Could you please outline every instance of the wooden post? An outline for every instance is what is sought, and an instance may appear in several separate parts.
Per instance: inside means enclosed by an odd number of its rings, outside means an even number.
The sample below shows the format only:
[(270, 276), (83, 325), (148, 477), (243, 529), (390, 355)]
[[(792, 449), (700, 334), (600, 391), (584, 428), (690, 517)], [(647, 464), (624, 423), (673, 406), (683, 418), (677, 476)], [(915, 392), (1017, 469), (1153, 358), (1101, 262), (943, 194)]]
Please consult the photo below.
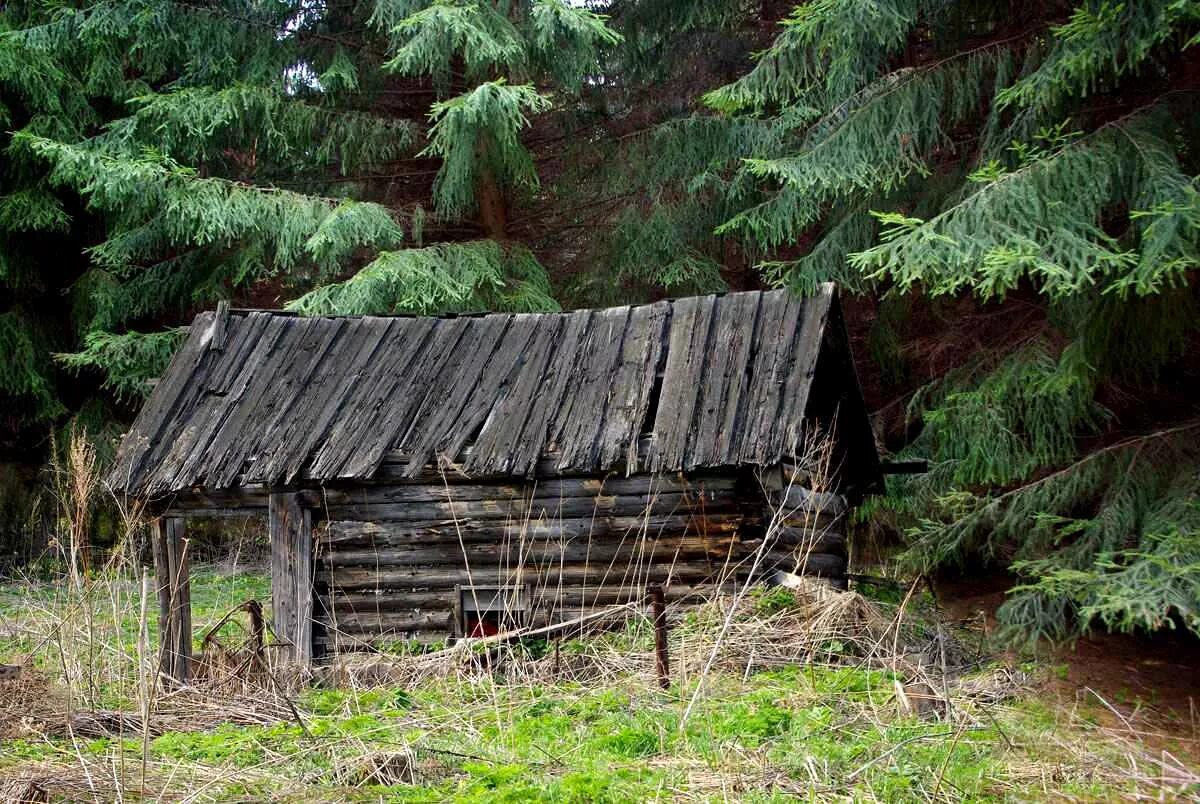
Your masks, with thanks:
[(154, 520), (152, 531), (152, 547), (155, 563), (159, 609), (160, 641), (160, 674), (175, 684), (186, 684), (190, 676), (192, 638), (189, 571), (184, 519), (176, 517), (166, 517)]
[(670, 685), (666, 619), (665, 610), (665, 594), (661, 584), (656, 583), (647, 586), (647, 596), (650, 602), (655, 641), (656, 670), (659, 684), (662, 689), (668, 689)]
[(270, 536), (273, 628), (278, 637), (290, 645), (289, 655), (292, 660), (307, 665), (312, 657), (313, 552), (311, 518), (311, 511), (301, 505), (300, 495), (293, 493), (271, 493), (269, 497), (269, 530)]

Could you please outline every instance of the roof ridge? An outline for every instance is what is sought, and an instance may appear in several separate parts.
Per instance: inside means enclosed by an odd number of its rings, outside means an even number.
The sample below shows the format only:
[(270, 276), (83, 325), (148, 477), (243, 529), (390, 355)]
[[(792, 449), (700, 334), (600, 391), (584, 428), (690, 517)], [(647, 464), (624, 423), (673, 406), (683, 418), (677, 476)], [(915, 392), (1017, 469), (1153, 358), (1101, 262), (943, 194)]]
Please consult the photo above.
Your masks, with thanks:
[[(259, 313), (282, 317), (310, 319), (359, 319), (368, 318), (391, 319), (420, 319), (425, 318), (440, 319), (477, 318), (492, 315), (525, 316), (545, 316), (568, 315), (586, 310), (599, 311), (623, 308), (639, 308), (665, 303), (673, 305), (678, 302), (694, 298), (714, 298), (743, 296), (751, 294), (763, 295), (780, 292), (787, 292), (787, 288), (769, 288), (759, 290), (727, 291), (689, 296), (669, 297), (648, 302), (600, 307), (583, 307), (553, 311), (536, 312), (486, 311), (460, 312), (450, 312), (434, 314), (406, 313), (402, 312), (381, 314), (335, 314), (307, 315), (293, 310), (270, 308), (242, 307), (229, 306), (228, 311), (230, 315), (245, 315)], [(822, 283), (822, 287), (835, 283)]]

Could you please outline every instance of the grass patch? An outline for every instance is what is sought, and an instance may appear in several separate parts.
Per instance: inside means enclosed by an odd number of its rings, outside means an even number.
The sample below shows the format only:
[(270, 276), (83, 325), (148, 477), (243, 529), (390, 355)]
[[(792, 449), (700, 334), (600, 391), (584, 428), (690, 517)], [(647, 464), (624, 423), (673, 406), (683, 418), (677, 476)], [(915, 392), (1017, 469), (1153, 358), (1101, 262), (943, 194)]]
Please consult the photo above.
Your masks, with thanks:
[[(136, 798), (143, 758), (148, 769), (146, 786), (155, 796), (226, 800), (475, 801), (594, 802), (648, 800), (741, 800), (770, 803), (798, 797), (896, 801), (918, 799), (997, 801), (1043, 799), (1046, 795), (1104, 800), (1146, 791), (1146, 783), (1126, 770), (1131, 743), (1113, 741), (1086, 717), (1069, 716), (1032, 694), (984, 710), (967, 700), (956, 702), (960, 715), (952, 720), (906, 718), (896, 711), (894, 672), (861, 664), (795, 664), (749, 669), (718, 665), (684, 721), (699, 678), (676, 670), (676, 685), (662, 692), (648, 675), (619, 674), (601, 682), (464, 672), (402, 685), (355, 689), (302, 686), (292, 699), (302, 721), (244, 725), (228, 722), (200, 730), (174, 730), (154, 736), (143, 746), (138, 733), (104, 738), (22, 736), (6, 741), (0, 751), (0, 773), (48, 764), (67, 778), (82, 768), (124, 768), (130, 779), (121, 795)], [(76, 604), (60, 585), (38, 583), (0, 587), (0, 614), (19, 636), (0, 642), (0, 662), (30, 650), (39, 666), (55, 675), (54, 644), (35, 631)], [(97, 606), (93, 624), (103, 635), (99, 662), (109, 668), (102, 700), (128, 702), (132, 691), (127, 652), (138, 632), (136, 607)], [(228, 573), (200, 567), (191, 578), (197, 631), (249, 597), (265, 600), (269, 582), (262, 573)], [(650, 651), (647, 628), (633, 624), (622, 632), (560, 645), (563, 656), (585, 656), (602, 648), (611, 656)], [(685, 642), (720, 626), (720, 617), (703, 610), (689, 613), (673, 633), (673, 656), (681, 656)], [(135, 601), (139, 583), (96, 579), (96, 600)], [(794, 602), (783, 594), (761, 593), (750, 603), (756, 617), (784, 614)], [(404, 767), (403, 779), (374, 777), (359, 769), (382, 758)], [(533, 645), (521, 658), (535, 663), (545, 648)]]

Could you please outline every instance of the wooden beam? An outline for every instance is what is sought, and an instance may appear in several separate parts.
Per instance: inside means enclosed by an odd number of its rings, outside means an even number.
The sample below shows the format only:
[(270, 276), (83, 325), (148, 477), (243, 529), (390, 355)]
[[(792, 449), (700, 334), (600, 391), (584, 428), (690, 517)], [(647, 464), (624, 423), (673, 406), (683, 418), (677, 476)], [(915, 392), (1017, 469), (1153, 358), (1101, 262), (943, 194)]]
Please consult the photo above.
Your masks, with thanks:
[(184, 520), (176, 517), (154, 519), (152, 530), (152, 550), (154, 555), (159, 606), (160, 644), (160, 673), (169, 683), (182, 685), (188, 683), (191, 667), (191, 616), (189, 570)]
[(302, 506), (299, 495), (294, 493), (271, 493), (269, 499), (269, 533), (270, 541), (273, 626), (277, 636), (289, 645), (289, 657), (296, 662), (307, 665), (312, 659), (312, 602), (313, 588), (311, 511)]

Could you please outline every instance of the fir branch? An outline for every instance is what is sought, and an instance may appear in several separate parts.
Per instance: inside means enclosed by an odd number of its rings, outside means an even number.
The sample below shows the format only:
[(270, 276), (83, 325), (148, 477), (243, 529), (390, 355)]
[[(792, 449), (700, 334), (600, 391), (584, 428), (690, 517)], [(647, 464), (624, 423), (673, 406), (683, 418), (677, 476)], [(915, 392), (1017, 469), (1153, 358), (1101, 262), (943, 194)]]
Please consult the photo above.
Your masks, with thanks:
[[(1137, 252), (1124, 246), (1103, 228), (1103, 213), (1113, 204), (1136, 195), (1138, 188), (1144, 186), (1143, 170), (1162, 175), (1162, 164), (1146, 165), (1127, 135), (1136, 140), (1153, 133), (1156, 118), (1151, 103), (1080, 137), (1065, 139), (1051, 132), (1049, 148), (1033, 148), (1025, 164), (1014, 170), (981, 177), (981, 187), (927, 221), (883, 212), (879, 216), (885, 227), (882, 243), (850, 256), (852, 264), (874, 279), (892, 278), (902, 290), (921, 285), (937, 296), (969, 289), (983, 298), (1001, 297), (1028, 275), (1042, 292), (1054, 297), (1068, 296), (1095, 286), (1117, 290), (1129, 284), (1128, 273), (1140, 263)], [(1186, 227), (1173, 227), (1174, 242), (1159, 243), (1154, 247), (1194, 255), (1195, 232)], [(1153, 290), (1186, 265), (1168, 264), (1134, 280), (1133, 285)], [(1171, 187), (1190, 185), (1190, 177), (1179, 176)]]
[(818, 0), (795, 7), (791, 15), (780, 23), (782, 30), (769, 49), (760, 55), (753, 70), (738, 80), (706, 95), (704, 101), (712, 108), (730, 114), (745, 110), (760, 110), (788, 105), (806, 105), (826, 110), (879, 76), (890, 55), (903, 46), (918, 19), (918, 13), (925, 4), (919, 0)]
[(582, 86), (584, 78), (599, 72), (602, 52), (621, 43), (623, 37), (606, 24), (607, 17), (563, 0), (535, 0), (530, 13), (530, 35), (533, 55), (542, 70), (571, 92), (578, 92)]
[[(331, 216), (345, 201), (214, 178), (200, 178), (193, 171), (154, 154), (131, 159), (21, 134), (14, 141), (53, 162), (52, 180), (79, 190), (93, 207), (107, 212), (117, 226), (112, 236), (91, 251), (99, 263), (118, 271), (131, 268), (172, 246), (187, 247), (244, 243), (247, 239), (259, 242), (266, 270), (289, 269), (302, 260), (322, 260), (343, 256), (358, 247), (390, 248), (400, 241), (403, 231), (386, 208), (364, 202), (357, 206), (355, 215)], [(365, 229), (363, 223), (369, 213), (372, 224)]]
[(475, 209), (477, 182), (486, 174), (501, 187), (511, 189), (535, 189), (538, 185), (538, 177), (529, 153), (520, 140), (519, 134), (529, 123), (526, 113), (536, 113), (548, 109), (551, 103), (531, 86), (511, 86), (502, 81), (485, 82), (466, 94), (433, 105), (429, 115), (433, 122), (429, 134), (429, 144), (419, 155), (443, 158), (443, 162), (434, 184), (434, 193), (438, 214), (448, 219), (461, 216)]
[(1184, 26), (1200, 22), (1200, 3), (1189, 0), (1125, 0), (1119, 3), (1108, 0), (1085, 0), (1073, 12), (1068, 22), (1053, 29), (1054, 47), (1038, 69), (998, 94), (996, 100), (1000, 108), (1015, 106), (1029, 108), (1039, 112), (1062, 108), (1066, 101), (1092, 94), (1139, 68)]
[(147, 146), (181, 161), (198, 162), (221, 157), (227, 149), (240, 148), (277, 163), (337, 166), (342, 174), (402, 157), (410, 152), (419, 133), (410, 121), (377, 117), (363, 112), (307, 104), (275, 88), (240, 83), (218, 89), (190, 88), (132, 98), (133, 114), (114, 122), (96, 143), (128, 153)]
[(470, 80), (489, 76), (502, 69), (510, 71), (521, 66), (525, 57), (525, 43), (521, 34), (505, 16), (489, 4), (461, 3), (450, 0), (439, 0), (399, 21), (391, 30), (396, 51), (394, 56), (383, 65), (384, 69), (406, 76), (429, 75), (439, 86), (448, 86), (454, 57), (460, 57)]
[(185, 338), (187, 329), (183, 327), (154, 333), (131, 332), (120, 334), (98, 331), (89, 332), (85, 337), (83, 351), (72, 353), (61, 353), (54, 355), (62, 364), (77, 372), (86, 369), (99, 369), (105, 374), (102, 387), (114, 393), (118, 398), (131, 400), (143, 397), (149, 393), (151, 380), (162, 375), (175, 351)]
[(1001, 47), (974, 50), (957, 59), (946, 59), (928, 68), (888, 74), (812, 125), (797, 154), (773, 159), (746, 159), (744, 168), (751, 177), (783, 184), (781, 190), (767, 201), (743, 211), (719, 227), (718, 234), (742, 230), (762, 247), (772, 247), (796, 238), (823, 215), (830, 204), (873, 194), (890, 193), (914, 173), (929, 174), (926, 156), (936, 149), (952, 147), (945, 130), (974, 114), (989, 91), (994, 91), (991, 79), (1012, 53)]
[(375, 315), (402, 312), (428, 313), (498, 309), (525, 311), (558, 309), (549, 293), (549, 284), (544, 271), (528, 251), (517, 247), (505, 249), (493, 240), (458, 243), (444, 243), (424, 248), (382, 253), (372, 262), (343, 282), (320, 287), (287, 304), (287, 309), (307, 315)]
[(8, 399), (7, 405), (19, 406), (25, 413), (24, 417), (36, 422), (44, 422), (62, 414), (66, 410), (58, 398), (50, 377), (48, 341), (35, 320), (21, 310), (10, 310), (0, 314), (0, 353), (5, 357), (0, 363), (0, 394)]

